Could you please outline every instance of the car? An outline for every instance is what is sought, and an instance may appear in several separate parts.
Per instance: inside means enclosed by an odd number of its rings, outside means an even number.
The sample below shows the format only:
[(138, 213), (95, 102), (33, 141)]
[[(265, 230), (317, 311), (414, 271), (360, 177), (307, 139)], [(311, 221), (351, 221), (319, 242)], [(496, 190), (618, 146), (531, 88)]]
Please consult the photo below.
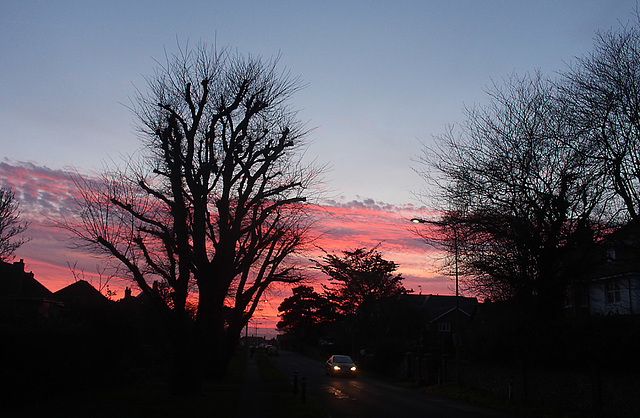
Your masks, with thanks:
[(344, 376), (357, 377), (357, 367), (349, 355), (332, 355), (325, 364), (325, 374), (333, 376)]
[(279, 348), (273, 345), (268, 345), (265, 347), (265, 351), (267, 355), (275, 356), (279, 356)]

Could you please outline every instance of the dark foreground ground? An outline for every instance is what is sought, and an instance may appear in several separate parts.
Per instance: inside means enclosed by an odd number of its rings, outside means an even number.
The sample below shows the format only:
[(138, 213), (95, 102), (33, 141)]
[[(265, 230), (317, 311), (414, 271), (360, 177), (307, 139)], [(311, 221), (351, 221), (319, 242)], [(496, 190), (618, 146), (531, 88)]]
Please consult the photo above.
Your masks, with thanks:
[[(461, 392), (442, 386), (437, 394), (432, 390), (387, 382), (362, 374), (355, 379), (324, 376), (322, 362), (284, 351), (278, 356), (268, 356), (259, 350), (253, 357), (241, 350), (232, 363), (229, 374), (224, 380), (205, 383), (200, 394), (181, 396), (168, 394), (167, 380), (161, 375), (152, 371), (136, 377), (135, 382), (127, 384), (78, 388), (51, 396), (34, 396), (27, 401), (7, 407), (6, 402), (0, 409), (0, 417), (31, 417), (36, 416), (59, 417), (247, 417), (253, 418), (322, 417), (336, 418), (355, 417), (499, 417), (522, 416), (566, 417), (577, 416), (563, 412), (522, 409), (485, 397), (460, 396)], [(450, 395), (454, 394), (465, 399), (453, 400)], [(294, 390), (294, 375), (297, 382)]]
[(328, 417), (336, 418), (359, 417), (427, 417), (425, 416), (458, 418), (470, 417), (509, 417), (513, 415), (500, 410), (476, 406), (465, 402), (452, 400), (431, 394), (417, 387), (404, 387), (368, 376), (361, 372), (357, 378), (328, 376), (324, 374), (323, 363), (294, 353), (282, 352), (280, 356), (271, 359), (288, 376), (296, 376), (300, 386), (304, 381), (308, 396), (314, 397), (323, 406)]

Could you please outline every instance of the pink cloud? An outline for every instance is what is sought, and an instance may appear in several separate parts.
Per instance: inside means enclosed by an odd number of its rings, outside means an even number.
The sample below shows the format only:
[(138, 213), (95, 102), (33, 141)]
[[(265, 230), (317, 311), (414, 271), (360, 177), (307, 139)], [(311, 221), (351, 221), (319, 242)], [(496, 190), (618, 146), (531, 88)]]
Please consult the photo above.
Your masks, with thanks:
[[(434, 263), (439, 253), (429, 246), (413, 232), (416, 227), (410, 223), (410, 219), (425, 212), (425, 209), (410, 204), (394, 205), (368, 199), (364, 199), (357, 201), (342, 202), (332, 201), (326, 202), (317, 209), (319, 214), (316, 226), (317, 232), (321, 234), (316, 245), (329, 252), (337, 252), (363, 247), (369, 248), (377, 247), (384, 257), (399, 264), (398, 272), (405, 277), (405, 286), (416, 291), (421, 287), (424, 293), (436, 293), (440, 294), (451, 293), (449, 286), (450, 279), (441, 277), (436, 271)], [(319, 251), (316, 256), (322, 255)]]
[[(453, 294), (450, 278), (441, 276), (435, 267), (438, 254), (413, 232), (417, 226), (410, 223), (410, 218), (426, 214), (426, 209), (411, 204), (395, 205), (368, 198), (348, 201), (333, 200), (326, 201), (312, 208), (315, 219), (314, 231), (317, 235), (313, 248), (305, 257), (309, 266), (308, 259), (317, 259), (323, 255), (321, 248), (328, 252), (336, 252), (363, 247), (368, 248), (377, 247), (386, 259), (392, 260), (399, 265), (398, 273), (403, 274), (405, 287), (424, 293), (443, 294)], [(33, 239), (17, 251), (16, 258), (24, 258), (27, 268), (34, 272), (36, 278), (51, 290), (55, 291), (73, 282), (73, 276), (68, 266), (76, 264), (78, 273), (84, 272), (85, 277), (97, 287), (100, 280), (97, 271), (102, 260), (72, 249), (69, 235), (64, 230), (54, 227), (53, 223), (69, 213), (72, 208), (75, 187), (70, 176), (71, 171), (51, 169), (29, 162), (14, 163), (6, 160), (0, 163), (0, 186), (12, 188), (19, 199), (23, 219), (31, 222), (26, 234)], [(274, 288), (268, 294), (268, 303), (263, 307), (262, 318), (267, 327), (274, 327), (277, 320), (277, 307), (282, 299), (292, 294), (289, 288)], [(113, 279), (110, 287), (122, 296), (125, 286), (132, 286), (128, 281)], [(309, 272), (316, 280), (326, 280), (314, 270)]]

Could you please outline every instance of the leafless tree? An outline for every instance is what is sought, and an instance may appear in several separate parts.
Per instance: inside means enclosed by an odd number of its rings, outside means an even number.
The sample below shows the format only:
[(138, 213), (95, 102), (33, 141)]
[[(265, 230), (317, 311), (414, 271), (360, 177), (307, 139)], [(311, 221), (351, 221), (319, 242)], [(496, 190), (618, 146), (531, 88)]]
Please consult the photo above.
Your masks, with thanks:
[(98, 280), (97, 287), (92, 279), (87, 280), (84, 269), (78, 270), (78, 263), (77, 261), (72, 264), (67, 261), (67, 266), (75, 282), (85, 281), (89, 283), (94, 287), (102, 294), (110, 300), (117, 296), (117, 291), (109, 289), (109, 282), (116, 277), (116, 272), (105, 276), (105, 273), (108, 269), (108, 267), (102, 267), (96, 264), (96, 272), (98, 275)]
[(558, 93), (554, 85), (537, 73), (521, 77), (513, 76), (500, 85), (496, 84), (488, 92), (490, 99), (489, 105), (467, 109), (467, 119), (462, 125), (452, 128), (436, 139), (435, 147), (426, 147), (420, 160), (423, 168), (422, 174), (434, 192), (426, 198), (442, 217), (435, 222), (436, 228), (424, 229), (419, 233), (432, 242), (439, 241), (451, 253), (455, 252), (463, 283), (474, 293), (498, 299), (518, 299), (532, 301), (534, 296), (550, 311), (560, 306), (568, 278), (565, 254), (580, 246), (592, 242), (595, 228), (607, 215), (602, 199), (607, 194), (596, 167), (572, 146), (582, 133), (569, 123), (563, 103), (557, 100)]
[(20, 220), (19, 202), (16, 199), (15, 194), (10, 188), (0, 188), (0, 261), (4, 261), (13, 257), (14, 251), (30, 239), (24, 237), (18, 238), (17, 236), (24, 232), (28, 228), (28, 223)]
[(278, 69), (278, 58), (267, 61), (257, 57), (245, 57), (226, 49), (218, 50), (202, 44), (194, 48), (180, 48), (177, 54), (169, 56), (147, 80), (148, 90), (138, 92), (131, 107), (138, 120), (145, 152), (122, 167), (106, 172), (98, 182), (76, 177), (76, 183), (81, 193), (78, 225), (66, 225), (93, 248), (119, 260), (141, 289), (161, 304), (166, 301), (153, 285), (159, 283), (170, 288), (172, 297), (163, 307), (179, 318), (184, 318), (187, 299), (197, 297), (197, 334), (200, 368), (215, 374), (223, 373), (243, 328), (252, 315), (267, 288), (275, 282), (293, 283), (301, 279), (294, 259), (304, 246), (310, 230), (306, 207), (322, 169), (302, 163), (302, 152), (308, 131), (288, 104), (291, 96), (301, 88), (300, 80)]
[(587, 157), (604, 168), (608, 183), (619, 198), (617, 205), (628, 220), (640, 218), (640, 27), (631, 25), (622, 27), (619, 31), (614, 30), (598, 33), (592, 53), (580, 58), (564, 73), (560, 85), (566, 105), (570, 110), (571, 123), (582, 130), (581, 150)]

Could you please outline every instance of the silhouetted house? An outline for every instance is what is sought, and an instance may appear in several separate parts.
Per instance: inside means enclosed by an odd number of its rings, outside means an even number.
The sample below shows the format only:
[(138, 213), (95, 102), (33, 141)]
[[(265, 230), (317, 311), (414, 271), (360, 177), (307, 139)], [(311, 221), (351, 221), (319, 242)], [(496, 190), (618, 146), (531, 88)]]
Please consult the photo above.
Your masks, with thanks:
[(80, 312), (93, 312), (95, 313), (104, 311), (114, 306), (114, 302), (107, 298), (90, 284), (84, 280), (80, 280), (54, 293), (53, 297), (64, 304), (66, 310)]
[(405, 296), (411, 308), (421, 313), (429, 330), (446, 333), (462, 331), (467, 324), (477, 308), (478, 302), (476, 298), (472, 298), (459, 296), (456, 302), (456, 296), (436, 295), (420, 295), (410, 294)]
[(40, 317), (48, 317), (56, 313), (62, 304), (54, 299), (52, 293), (44, 286), (35, 279), (33, 272), (24, 272), (24, 260), (11, 263), (0, 261), (0, 308), (3, 314), (17, 315), (20, 316), (24, 315)]
[[(157, 313), (158, 306), (157, 301), (154, 301), (150, 295), (142, 291), (135, 296), (132, 295), (132, 288), (126, 287), (124, 293), (124, 297), (117, 302), (122, 309), (132, 314), (134, 313), (139, 314), (150, 314), (152, 315)], [(155, 280), (152, 286), (153, 292), (158, 293), (158, 282)]]
[(477, 299), (459, 296), (456, 302), (456, 296), (432, 295), (420, 295), (410, 294), (404, 296), (411, 309), (422, 318), (423, 326), (422, 336), (424, 345), (427, 350), (449, 351), (459, 343), (459, 336), (467, 330), (478, 305)]
[(587, 258), (587, 266), (570, 288), (567, 300), (567, 308), (571, 309), (578, 314), (605, 315), (619, 315), (640, 314), (640, 226), (636, 222), (632, 222), (606, 237), (602, 242), (598, 243)]
[[(142, 291), (134, 296), (131, 288), (126, 287), (124, 291), (124, 297), (116, 302), (117, 310), (120, 314), (131, 320), (138, 321), (139, 326), (149, 329), (159, 329), (165, 326), (163, 323), (166, 318), (168, 311), (164, 302), (159, 303), (159, 301), (154, 299), (147, 293)], [(157, 291), (158, 282), (153, 282), (153, 291)]]
[(422, 295), (410, 294), (403, 296), (411, 310), (421, 321), (422, 327), (418, 334), (418, 338), (414, 343), (413, 349), (405, 354), (399, 373), (405, 378), (432, 384), (446, 380), (447, 370), (453, 370), (452, 362), (458, 352), (458, 346), (467, 339), (467, 332), (478, 307), (478, 302), (476, 298), (434, 295)]

